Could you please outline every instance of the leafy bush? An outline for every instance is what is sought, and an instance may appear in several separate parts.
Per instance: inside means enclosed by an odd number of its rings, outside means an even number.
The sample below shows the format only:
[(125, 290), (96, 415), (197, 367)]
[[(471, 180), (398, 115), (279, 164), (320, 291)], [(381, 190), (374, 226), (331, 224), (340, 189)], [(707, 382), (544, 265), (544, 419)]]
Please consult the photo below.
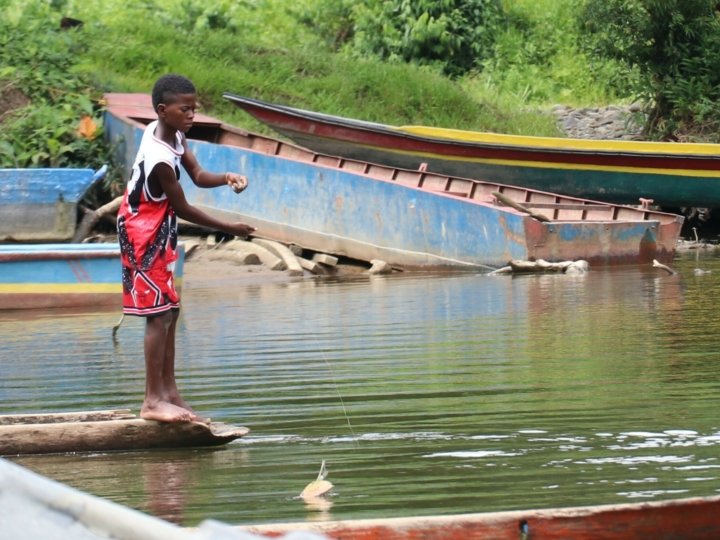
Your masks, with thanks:
[[(98, 168), (109, 161), (110, 152), (102, 136), (102, 110), (95, 104), (100, 96), (93, 93), (84, 75), (77, 70), (77, 59), (84, 47), (82, 32), (77, 30), (59, 31), (60, 17), (41, 4), (31, 3), (23, 10), (12, 10), (6, 5), (0, 20), (0, 94), (5, 110), (1, 111), (2, 134), (0, 138), (0, 167), (65, 167)], [(117, 177), (111, 174), (107, 182), (117, 181)], [(86, 128), (80, 131), (83, 116)]]
[(581, 15), (581, 21), (590, 34), (589, 43), (596, 54), (616, 59), (638, 70), (642, 77), (634, 92), (652, 106), (646, 127), (646, 133), (668, 134), (693, 124), (709, 121), (715, 125), (720, 119), (720, 107), (717, 103), (720, 96), (720, 21), (717, 13), (720, 3), (716, 0), (587, 0)]
[(482, 61), (492, 54), (496, 32), (502, 20), (502, 9), (498, 0), (367, 0), (354, 6), (355, 34), (352, 47), (358, 53), (376, 55), (385, 60), (411, 62), (423, 65), (439, 67), (446, 75), (457, 76), (480, 66)]
[(351, 40), (354, 34), (353, 7), (356, 3), (352, 0), (316, 0), (309, 3), (304, 3), (298, 6), (296, 13), (298, 21), (312, 30), (319, 38), (323, 40), (330, 50), (336, 51)]

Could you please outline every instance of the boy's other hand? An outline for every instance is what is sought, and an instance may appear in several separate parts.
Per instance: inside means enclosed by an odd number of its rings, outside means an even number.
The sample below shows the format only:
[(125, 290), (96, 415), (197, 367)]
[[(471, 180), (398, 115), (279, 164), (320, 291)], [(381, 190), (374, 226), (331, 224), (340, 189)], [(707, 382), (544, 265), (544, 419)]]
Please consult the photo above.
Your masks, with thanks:
[(227, 231), (229, 233), (244, 239), (257, 230), (256, 228), (245, 223), (239, 222), (229, 224)]
[(248, 180), (245, 176), (234, 173), (227, 172), (226, 175), (226, 181), (228, 185), (232, 188), (235, 193), (240, 193), (247, 188), (248, 184)]

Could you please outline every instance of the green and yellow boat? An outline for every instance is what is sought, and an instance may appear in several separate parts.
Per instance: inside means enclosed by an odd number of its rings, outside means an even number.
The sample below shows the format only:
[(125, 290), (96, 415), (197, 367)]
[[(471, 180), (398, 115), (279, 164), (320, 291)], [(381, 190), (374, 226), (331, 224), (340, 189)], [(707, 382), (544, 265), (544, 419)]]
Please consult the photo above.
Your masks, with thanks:
[(506, 135), (417, 126), (397, 127), (321, 114), (227, 93), (223, 96), (276, 131), (303, 146), (317, 152), (399, 168), (426, 170), (445, 175), (499, 183), (616, 204), (639, 204), (639, 198), (654, 200), (654, 204), (669, 207), (720, 207), (720, 146), (713, 144), (688, 144), (630, 141), (603, 141)]

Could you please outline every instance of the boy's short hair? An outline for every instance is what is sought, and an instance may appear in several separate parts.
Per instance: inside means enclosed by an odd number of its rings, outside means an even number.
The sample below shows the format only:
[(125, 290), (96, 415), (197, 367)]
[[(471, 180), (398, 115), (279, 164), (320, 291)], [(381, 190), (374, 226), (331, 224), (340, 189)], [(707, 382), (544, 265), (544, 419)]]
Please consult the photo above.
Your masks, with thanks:
[(172, 73), (161, 76), (155, 83), (152, 92), (152, 101), (154, 109), (157, 113), (159, 104), (163, 103), (167, 105), (172, 103), (177, 96), (183, 94), (191, 94), (196, 93), (195, 87), (189, 79), (181, 75)]

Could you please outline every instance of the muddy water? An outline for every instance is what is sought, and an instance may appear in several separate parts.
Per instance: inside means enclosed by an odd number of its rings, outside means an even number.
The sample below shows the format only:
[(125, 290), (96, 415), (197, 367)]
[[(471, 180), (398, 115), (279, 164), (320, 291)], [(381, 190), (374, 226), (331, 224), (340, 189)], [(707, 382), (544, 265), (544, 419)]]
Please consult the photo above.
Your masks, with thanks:
[[(187, 400), (215, 420), (250, 426), (252, 434), (222, 450), (186, 450), (14, 458), (15, 462), (62, 482), (181, 524), (192, 525), (208, 517), (236, 524), (268, 522), (426, 515), (656, 500), (716, 494), (720, 489), (720, 330), (720, 256), (681, 255), (675, 264), (681, 275), (671, 277), (650, 267), (595, 271), (584, 277), (407, 276), (230, 284), (185, 289), (178, 343), (179, 382)], [(114, 346), (109, 335), (118, 313), (38, 313), (0, 317), (0, 413), (80, 410), (129, 407), (137, 410), (142, 394), (142, 323), (135, 318), (125, 323)], [(315, 477), (323, 458), (335, 487), (328, 500), (310, 506), (295, 496)], [(713, 273), (695, 277), (696, 266)]]

